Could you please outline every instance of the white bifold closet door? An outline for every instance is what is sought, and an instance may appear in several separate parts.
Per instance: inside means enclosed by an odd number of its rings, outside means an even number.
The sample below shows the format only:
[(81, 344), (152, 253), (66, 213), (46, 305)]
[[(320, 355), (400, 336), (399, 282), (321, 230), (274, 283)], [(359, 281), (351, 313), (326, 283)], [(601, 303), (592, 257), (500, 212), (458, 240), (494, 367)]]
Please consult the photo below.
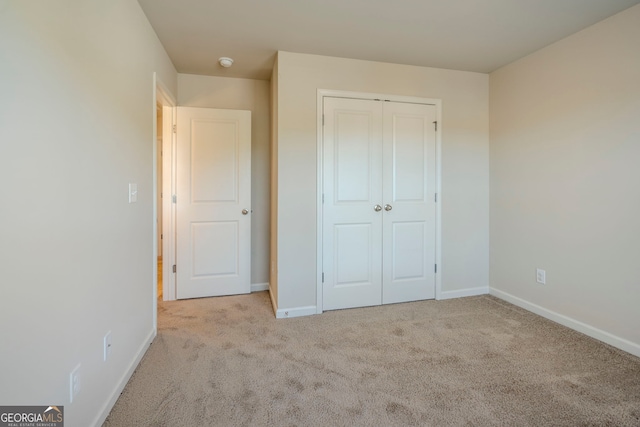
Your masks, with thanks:
[(432, 105), (328, 97), (324, 99), (323, 152), (323, 310), (376, 305), (435, 298), (435, 135), (436, 107)]

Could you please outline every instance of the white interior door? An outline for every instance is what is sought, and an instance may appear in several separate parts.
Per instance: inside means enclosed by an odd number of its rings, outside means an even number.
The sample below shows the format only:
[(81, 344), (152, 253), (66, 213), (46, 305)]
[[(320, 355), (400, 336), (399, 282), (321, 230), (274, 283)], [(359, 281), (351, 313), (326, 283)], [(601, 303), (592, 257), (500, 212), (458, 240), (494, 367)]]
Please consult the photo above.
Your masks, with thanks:
[(177, 299), (250, 293), (250, 270), (251, 190), (250, 181), (251, 159), (251, 111), (178, 107), (177, 130), (176, 253)]
[(380, 119), (382, 111), (382, 103), (360, 100), (336, 98), (324, 98), (323, 173), (324, 178), (323, 229), (323, 306), (325, 310), (381, 304), (382, 211), (374, 207), (382, 205), (382, 123)]
[(323, 108), (324, 119), (323, 134), (323, 250), (323, 310), (374, 305), (435, 298), (435, 164), (435, 136), (436, 106), (430, 105), (325, 97)]
[(385, 102), (383, 114), (384, 165), (383, 192), (384, 205), (383, 228), (383, 304), (435, 298), (435, 194), (436, 190), (435, 181), (435, 133), (436, 107), (431, 105)]

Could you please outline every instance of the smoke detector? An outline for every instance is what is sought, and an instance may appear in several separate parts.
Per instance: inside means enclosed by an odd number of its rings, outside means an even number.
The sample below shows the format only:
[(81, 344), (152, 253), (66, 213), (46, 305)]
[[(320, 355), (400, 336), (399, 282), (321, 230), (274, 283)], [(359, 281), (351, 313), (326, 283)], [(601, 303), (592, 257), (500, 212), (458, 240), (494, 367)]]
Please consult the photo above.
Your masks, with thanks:
[(234, 61), (232, 58), (226, 57), (220, 57), (218, 60), (219, 63), (222, 67), (227, 68), (231, 67)]

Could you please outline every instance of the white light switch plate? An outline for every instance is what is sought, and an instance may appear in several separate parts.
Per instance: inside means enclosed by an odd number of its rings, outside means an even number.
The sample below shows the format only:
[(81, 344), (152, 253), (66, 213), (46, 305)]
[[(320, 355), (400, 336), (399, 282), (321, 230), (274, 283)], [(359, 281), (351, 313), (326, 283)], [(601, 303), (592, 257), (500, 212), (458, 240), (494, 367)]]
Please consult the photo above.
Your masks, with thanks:
[(136, 183), (129, 183), (129, 203), (133, 203), (137, 202), (138, 189)]

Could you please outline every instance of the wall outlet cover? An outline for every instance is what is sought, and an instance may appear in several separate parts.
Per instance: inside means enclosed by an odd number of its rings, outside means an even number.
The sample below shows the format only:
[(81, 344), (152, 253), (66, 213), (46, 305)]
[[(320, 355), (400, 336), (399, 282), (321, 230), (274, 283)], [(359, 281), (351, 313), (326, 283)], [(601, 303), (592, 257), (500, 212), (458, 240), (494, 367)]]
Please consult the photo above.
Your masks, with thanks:
[(70, 403), (72, 403), (79, 393), (81, 388), (80, 375), (80, 370), (81, 364), (78, 364), (72, 371), (70, 374)]
[(112, 345), (112, 338), (111, 331), (110, 331), (104, 336), (103, 341), (103, 361), (107, 361), (111, 353)]

